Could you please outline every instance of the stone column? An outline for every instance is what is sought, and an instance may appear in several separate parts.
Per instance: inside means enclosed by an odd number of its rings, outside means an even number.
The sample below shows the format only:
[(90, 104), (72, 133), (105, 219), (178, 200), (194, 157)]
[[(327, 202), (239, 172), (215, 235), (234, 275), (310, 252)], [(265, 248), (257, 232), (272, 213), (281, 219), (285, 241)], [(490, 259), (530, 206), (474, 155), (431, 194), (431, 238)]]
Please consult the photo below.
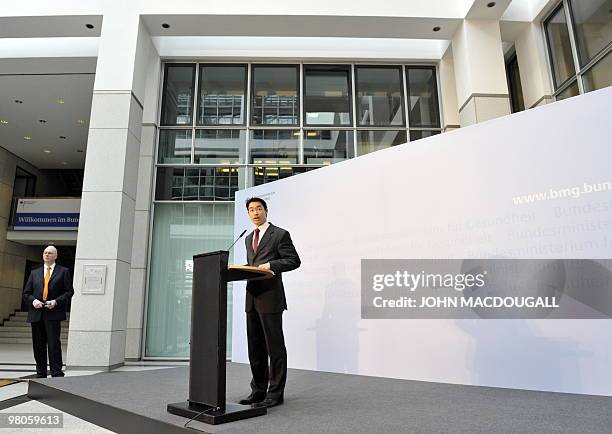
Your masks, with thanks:
[(461, 127), (506, 115), (511, 113), (509, 94), (507, 84), (499, 22), (495, 20), (481, 20), (474, 19), (463, 21), (453, 38), (452, 43), (460, 123)]
[(154, 47), (151, 47), (151, 54), (148, 61), (140, 152), (138, 170), (138, 180), (136, 193), (135, 218), (129, 292), (127, 326), (126, 359), (137, 360), (143, 358), (143, 330), (146, 325), (144, 322), (146, 305), (145, 296), (147, 286), (149, 239), (152, 212), (153, 179), (155, 164), (155, 148), (158, 129), (157, 118), (159, 93), (161, 73), (161, 60)]
[(444, 132), (459, 128), (460, 124), (456, 88), (456, 84), (453, 55), (451, 46), (449, 46), (440, 61), (439, 67), (440, 77), (440, 87), (443, 125), (442, 126)]
[[(140, 149), (145, 81), (152, 46), (148, 32), (137, 14), (118, 11), (104, 17), (100, 40), (92, 104), (75, 266), (75, 294), (72, 305), (67, 363), (70, 368), (110, 369), (122, 365), (125, 359), (128, 307)], [(90, 266), (101, 266), (105, 272), (105, 286), (101, 289), (93, 288), (97, 293), (85, 293), (84, 272)]]
[(515, 49), (519, 68), (525, 108), (531, 108), (546, 104), (554, 101), (552, 94), (552, 86), (547, 61), (547, 55), (544, 38), (544, 35), (539, 23), (529, 23), (515, 41)]

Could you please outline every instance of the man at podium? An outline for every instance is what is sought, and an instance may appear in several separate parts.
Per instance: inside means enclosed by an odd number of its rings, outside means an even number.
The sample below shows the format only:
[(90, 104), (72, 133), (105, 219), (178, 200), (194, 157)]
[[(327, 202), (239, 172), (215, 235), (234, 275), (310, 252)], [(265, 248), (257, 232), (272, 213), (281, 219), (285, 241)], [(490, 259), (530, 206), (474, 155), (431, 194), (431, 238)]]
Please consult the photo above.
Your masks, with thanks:
[(274, 276), (270, 279), (248, 282), (246, 289), (246, 319), (249, 360), (253, 377), (251, 383), (251, 394), (239, 404), (272, 407), (283, 403), (287, 371), (287, 357), (282, 326), (282, 316), (287, 307), (282, 277), (282, 273), (297, 269), (301, 262), (288, 231), (267, 222), (268, 206), (262, 198), (253, 197), (247, 200), (246, 205), (249, 217), (256, 228), (245, 239), (248, 265), (254, 266), (274, 272)]

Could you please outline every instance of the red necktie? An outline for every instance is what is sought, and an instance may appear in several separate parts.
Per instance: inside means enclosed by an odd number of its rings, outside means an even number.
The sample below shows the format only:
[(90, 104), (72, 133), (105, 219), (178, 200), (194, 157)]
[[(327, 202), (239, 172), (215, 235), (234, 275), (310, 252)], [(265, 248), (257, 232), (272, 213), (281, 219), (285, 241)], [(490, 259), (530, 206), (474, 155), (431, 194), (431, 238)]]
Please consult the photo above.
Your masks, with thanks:
[(256, 253), (258, 248), (259, 240), (259, 233), (260, 231), (257, 227), (255, 230), (254, 236), (253, 247), (254, 253)]

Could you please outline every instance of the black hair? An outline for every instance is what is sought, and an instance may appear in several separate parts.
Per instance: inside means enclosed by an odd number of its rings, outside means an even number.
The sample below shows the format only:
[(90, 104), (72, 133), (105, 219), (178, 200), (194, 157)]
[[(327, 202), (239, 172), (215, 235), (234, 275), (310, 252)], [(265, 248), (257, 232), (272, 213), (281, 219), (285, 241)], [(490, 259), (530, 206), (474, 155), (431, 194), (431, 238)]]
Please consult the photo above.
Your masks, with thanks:
[(266, 212), (268, 211), (267, 203), (262, 199), (258, 197), (250, 197), (252, 198), (248, 198), (246, 202), (246, 209), (248, 210), (250, 203), (254, 202), (258, 202), (262, 204), (263, 207)]

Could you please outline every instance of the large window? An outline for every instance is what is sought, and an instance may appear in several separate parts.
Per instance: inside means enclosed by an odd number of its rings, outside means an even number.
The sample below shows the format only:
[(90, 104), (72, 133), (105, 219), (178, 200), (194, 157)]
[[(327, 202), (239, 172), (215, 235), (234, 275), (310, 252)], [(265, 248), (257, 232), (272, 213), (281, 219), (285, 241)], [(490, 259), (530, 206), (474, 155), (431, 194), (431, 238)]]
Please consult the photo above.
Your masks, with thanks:
[(241, 125), (245, 124), (246, 65), (201, 65), (199, 72), (199, 86), (198, 125)]
[(440, 122), (439, 105), (437, 93), (437, 81), (435, 67), (407, 67), (406, 70), (408, 91), (409, 117), (410, 128), (440, 128)]
[(363, 126), (401, 126), (405, 125), (401, 67), (358, 66), (356, 70), (358, 117), (358, 125)]
[(577, 95), (582, 93), (612, 85), (612, 73), (610, 68), (612, 48), (612, 2), (608, 0), (563, 0), (553, 11), (544, 22), (552, 75), (555, 88), (555, 96), (557, 100)]
[(161, 123), (163, 125), (192, 125), (193, 104), (195, 75), (195, 65), (170, 64), (166, 64), (165, 68)]
[(304, 98), (305, 124), (311, 126), (351, 126), (351, 74), (349, 65), (304, 65)]
[(298, 67), (290, 65), (254, 65), (252, 69), (253, 78), (252, 83), (253, 89), (252, 93), (251, 118), (252, 125), (299, 125), (299, 105), (298, 86), (299, 82)]

